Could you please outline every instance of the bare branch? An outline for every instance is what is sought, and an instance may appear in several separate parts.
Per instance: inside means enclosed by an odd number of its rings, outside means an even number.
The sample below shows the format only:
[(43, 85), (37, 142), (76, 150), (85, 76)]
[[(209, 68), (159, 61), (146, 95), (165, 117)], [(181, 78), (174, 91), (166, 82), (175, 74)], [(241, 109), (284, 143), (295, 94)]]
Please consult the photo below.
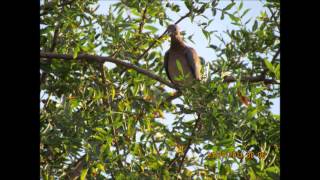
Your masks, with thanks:
[[(114, 63), (117, 65), (122, 66), (128, 69), (133, 69), (140, 73), (145, 75), (166, 85), (172, 88), (177, 89), (177, 87), (173, 84), (167, 81), (151, 72), (147, 70), (141, 68), (135, 65), (119, 60), (109, 57), (96, 56), (92, 55), (84, 54), (79, 54), (75, 59), (82, 59), (90, 61), (94, 61), (99, 63), (110, 62)], [(41, 52), (40, 54), (40, 58), (55, 58), (59, 59), (70, 60), (74, 59), (73, 57), (73, 55), (52, 53)]]

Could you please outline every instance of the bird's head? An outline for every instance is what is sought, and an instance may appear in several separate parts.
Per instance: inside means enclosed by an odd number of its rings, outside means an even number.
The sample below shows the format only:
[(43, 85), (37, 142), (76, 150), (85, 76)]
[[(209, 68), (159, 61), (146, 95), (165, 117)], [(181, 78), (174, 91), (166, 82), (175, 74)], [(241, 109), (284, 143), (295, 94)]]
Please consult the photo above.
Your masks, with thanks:
[(167, 31), (170, 36), (174, 36), (179, 34), (179, 29), (177, 25), (173, 24), (172, 24), (168, 26)]

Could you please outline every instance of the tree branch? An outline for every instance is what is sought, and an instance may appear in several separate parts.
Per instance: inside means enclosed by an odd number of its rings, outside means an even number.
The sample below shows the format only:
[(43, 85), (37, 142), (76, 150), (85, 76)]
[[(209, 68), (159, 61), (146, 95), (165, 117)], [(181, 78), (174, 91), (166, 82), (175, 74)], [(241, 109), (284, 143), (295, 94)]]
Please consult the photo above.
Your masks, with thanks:
[(80, 158), (76, 161), (76, 162), (71, 165), (69, 169), (66, 173), (65, 177), (68, 179), (72, 180), (80, 176), (82, 170), (84, 166), (84, 161), (87, 154), (85, 154)]
[(51, 46), (49, 51), (52, 52), (54, 52), (54, 50), (57, 44), (58, 36), (58, 34), (61, 27), (62, 29), (63, 24), (62, 23), (58, 23), (58, 24), (55, 29), (54, 32), (54, 33)]
[(198, 117), (196, 121), (191, 135), (189, 139), (188, 143), (186, 147), (181, 161), (179, 165), (178, 174), (182, 171), (181, 170), (183, 164), (188, 151), (189, 151), (190, 147), (192, 143), (192, 141), (195, 136), (196, 131), (201, 118), (200, 117), (200, 113), (197, 113)]
[[(249, 82), (253, 83), (258, 82), (264, 82), (266, 84), (280, 84), (280, 83), (273, 79), (266, 79), (262, 76), (256, 76), (250, 77), (252, 76), (246, 76), (241, 79), (242, 82)], [(231, 76), (227, 76), (224, 78), (224, 82), (228, 82), (228, 83), (237, 81), (237, 79), (235, 77)]]
[(141, 68), (135, 65), (119, 60), (110, 57), (94, 56), (95, 55), (81, 54), (79, 55), (75, 58), (73, 58), (73, 55), (67, 54), (60, 54), (54, 53), (40, 52), (40, 58), (54, 58), (67, 60), (80, 59), (78, 60), (83, 59), (89, 61), (94, 61), (99, 63), (110, 62), (114, 63), (117, 65), (122, 66), (128, 69), (133, 69), (140, 73), (145, 75), (166, 85), (172, 88), (177, 89), (177, 87), (173, 84), (156, 75), (149, 71)]
[(274, 63), (277, 57), (280, 53), (280, 48), (278, 48), (278, 49), (274, 56), (273, 55), (273, 59), (271, 61), (272, 65)]
[(146, 14), (148, 6), (148, 4), (147, 4), (142, 14), (142, 18), (139, 26), (139, 34), (141, 34), (143, 29), (144, 23), (145, 25)]

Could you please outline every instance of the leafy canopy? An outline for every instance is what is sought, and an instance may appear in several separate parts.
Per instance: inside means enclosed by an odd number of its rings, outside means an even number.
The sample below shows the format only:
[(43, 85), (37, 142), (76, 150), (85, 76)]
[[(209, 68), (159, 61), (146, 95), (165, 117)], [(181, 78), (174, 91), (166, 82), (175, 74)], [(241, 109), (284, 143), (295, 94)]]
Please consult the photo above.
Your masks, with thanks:
[[(40, 155), (41, 159), (41, 178), (46, 179), (60, 178), (65, 179), (104, 179), (108, 178), (119, 179), (188, 179), (192, 178), (209, 179), (279, 179), (279, 116), (270, 111), (271, 99), (279, 97), (280, 68), (279, 51), (279, 0), (263, 1), (265, 9), (256, 19), (248, 19), (246, 15), (250, 9), (246, 9), (242, 1), (231, 1), (225, 6), (221, 6), (221, 2), (216, 0), (208, 2), (185, 0), (183, 4), (175, 1), (122, 0), (113, 2), (108, 8), (106, 15), (96, 14), (100, 2), (96, 0), (41, 0), (41, 18), (40, 35), (41, 53), (54, 54), (49, 58), (41, 54), (41, 113), (40, 117), (41, 133)], [(152, 76), (118, 64), (113, 68), (109, 64), (79, 56), (85, 54), (97, 56), (105, 56), (129, 63), (167, 81), (163, 65), (163, 43), (170, 38), (158, 29), (174, 22), (180, 23), (187, 20), (200, 27), (208, 45), (218, 57), (214, 59), (206, 59), (203, 63), (204, 80), (174, 94), (168, 90), (167, 86)], [(230, 19), (236, 30), (227, 30), (223, 35), (210, 30), (215, 19), (226, 19)], [(179, 14), (183, 5), (189, 12), (179, 19), (171, 19), (168, 15), (168, 11)], [(232, 152), (245, 155), (252, 151), (255, 156), (231, 157)], [(172, 125), (165, 125), (169, 115), (174, 118)], [(193, 35), (184, 34), (184, 39), (192, 42)], [(220, 43), (211, 44), (214, 37), (219, 39)], [(58, 57), (57, 55), (71, 55), (71, 58)], [(210, 12), (210, 17), (205, 16), (203, 12)]]

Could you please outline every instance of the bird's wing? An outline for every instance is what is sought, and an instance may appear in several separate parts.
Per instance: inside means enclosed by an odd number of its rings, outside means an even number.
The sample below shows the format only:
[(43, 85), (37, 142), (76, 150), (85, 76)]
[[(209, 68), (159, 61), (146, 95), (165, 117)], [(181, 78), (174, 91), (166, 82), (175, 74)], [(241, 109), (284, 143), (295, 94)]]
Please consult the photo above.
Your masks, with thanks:
[(169, 50), (165, 53), (164, 60), (164, 65), (167, 76), (172, 83), (172, 80), (169, 74), (168, 66), (169, 58)]
[(200, 76), (200, 69), (199, 71), (200, 65), (200, 61), (198, 56), (196, 52), (193, 48), (189, 47), (187, 47), (185, 51), (185, 54), (186, 60), (191, 70), (192, 74), (196, 80), (197, 78), (199, 81), (201, 77)]

